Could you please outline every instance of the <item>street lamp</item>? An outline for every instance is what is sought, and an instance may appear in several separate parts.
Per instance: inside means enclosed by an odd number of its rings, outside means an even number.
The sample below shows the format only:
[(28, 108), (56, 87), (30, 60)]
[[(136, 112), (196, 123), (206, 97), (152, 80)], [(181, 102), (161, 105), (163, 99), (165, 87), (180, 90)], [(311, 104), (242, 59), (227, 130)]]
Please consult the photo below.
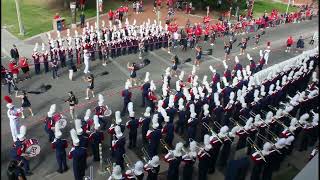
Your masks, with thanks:
[(76, 2), (70, 2), (71, 16), (72, 16), (71, 21), (72, 21), (71, 24), (71, 28), (76, 28), (77, 27), (76, 22)]
[(19, 27), (20, 33), (20, 35), (24, 35), (25, 33), (22, 21), (21, 14), (20, 13), (19, 0), (15, 0), (16, 6), (17, 15)]

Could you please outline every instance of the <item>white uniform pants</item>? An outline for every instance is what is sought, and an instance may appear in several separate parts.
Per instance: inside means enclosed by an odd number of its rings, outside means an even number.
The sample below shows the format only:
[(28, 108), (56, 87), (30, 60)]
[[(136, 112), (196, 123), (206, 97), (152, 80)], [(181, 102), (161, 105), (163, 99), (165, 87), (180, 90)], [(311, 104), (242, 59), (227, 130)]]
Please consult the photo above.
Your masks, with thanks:
[(14, 142), (17, 141), (17, 136), (20, 132), (20, 123), (16, 121), (19, 121), (17, 120), (10, 120), (10, 127), (12, 135), (13, 140)]
[(84, 68), (84, 72), (86, 75), (89, 71), (89, 58), (85, 58), (84, 60), (85, 70)]
[(72, 80), (73, 78), (73, 70), (69, 70), (69, 79)]

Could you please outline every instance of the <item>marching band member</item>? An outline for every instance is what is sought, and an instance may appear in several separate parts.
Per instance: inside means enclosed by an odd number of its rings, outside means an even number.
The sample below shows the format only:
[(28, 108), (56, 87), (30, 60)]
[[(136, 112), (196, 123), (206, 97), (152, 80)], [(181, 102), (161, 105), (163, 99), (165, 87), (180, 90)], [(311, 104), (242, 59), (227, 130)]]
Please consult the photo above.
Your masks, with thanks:
[(85, 136), (87, 135), (83, 133), (83, 132), (81, 121), (80, 119), (75, 119), (75, 128), (77, 135), (77, 136), (79, 139), (79, 146), (82, 147), (86, 148), (87, 149), (89, 145), (89, 141), (88, 136)]
[(178, 107), (178, 120), (176, 126), (177, 124), (175, 131), (180, 135), (184, 134), (184, 130), (186, 125), (186, 113), (185, 108), (183, 104), (184, 100), (181, 98), (180, 100), (179, 98)]
[(66, 139), (63, 139), (61, 138), (62, 134), (61, 129), (60, 131), (59, 122), (55, 127), (55, 138), (53, 142), (51, 142), (51, 146), (53, 150), (54, 148), (56, 152), (56, 158), (59, 168), (57, 171), (58, 173), (62, 173), (68, 170), (68, 167), (66, 161), (66, 148), (68, 147), (68, 143)]
[(174, 106), (174, 100), (175, 96), (174, 95), (170, 95), (169, 97), (169, 101), (168, 106), (166, 110), (166, 112), (169, 117), (169, 122), (172, 123), (173, 123), (174, 117), (177, 111)]
[(93, 116), (94, 124), (94, 132), (92, 132), (89, 136), (89, 141), (91, 145), (92, 148), (93, 158), (94, 161), (100, 161), (99, 144), (103, 144), (102, 143), (104, 139), (104, 135), (102, 131), (100, 131), (100, 125), (99, 120), (97, 115), (95, 115)]
[(125, 174), (126, 179), (132, 179), (139, 180), (143, 180), (144, 175), (143, 170), (144, 170), (144, 166), (142, 161), (138, 161), (134, 164), (134, 168), (132, 169), (127, 170)]
[[(209, 124), (210, 119), (211, 117), (209, 113), (209, 106), (208, 104), (204, 104), (203, 107), (203, 116), (200, 122), (201, 124), (204, 123)], [(206, 128), (203, 126), (201, 126), (201, 130), (200, 137), (202, 137), (206, 134), (208, 134), (208, 132), (207, 128)]]
[(205, 135), (204, 137), (204, 141), (205, 145), (204, 148), (200, 147), (199, 146), (199, 150), (197, 154), (199, 160), (198, 169), (200, 169), (202, 170), (198, 172), (198, 180), (207, 180), (207, 176), (209, 168), (209, 166), (211, 159), (211, 154), (208, 153), (212, 148), (211, 144), (209, 142), (209, 135)]
[(90, 119), (91, 114), (91, 110), (89, 109), (87, 109), (85, 114), (84, 119), (82, 122), (82, 128), (84, 133), (88, 136), (89, 136), (89, 134), (91, 131), (94, 124), (94, 121), (91, 117)]
[(301, 143), (299, 145), (299, 150), (300, 152), (306, 150), (307, 150), (307, 148), (310, 142), (311, 131), (312, 127), (310, 123), (309, 124), (308, 120), (310, 117), (311, 116), (307, 113), (303, 114), (300, 118), (298, 122), (302, 125), (301, 138)]
[(87, 154), (87, 150), (84, 148), (79, 146), (79, 140), (77, 136), (76, 131), (75, 129), (71, 129), (70, 132), (71, 137), (73, 142), (73, 146), (68, 155), (68, 159), (73, 159), (73, 171), (75, 180), (82, 180), (85, 174), (85, 169)]
[(94, 112), (95, 110), (95, 115), (97, 115), (99, 119), (99, 123), (102, 124), (102, 129), (105, 129), (107, 124), (106, 120), (105, 115), (104, 115), (107, 110), (109, 110), (107, 104), (105, 107), (104, 104), (104, 99), (103, 95), (99, 94), (98, 95), (98, 105), (99, 106), (95, 107)]
[(277, 148), (278, 152), (277, 150), (276, 158), (277, 160), (274, 167), (274, 170), (277, 171), (280, 169), (281, 162), (283, 161), (286, 155), (285, 153), (286, 149), (285, 147), (286, 145), (286, 138), (279, 138), (275, 144), (275, 148)]
[(11, 153), (12, 158), (18, 161), (24, 162), (23, 163), (23, 167), (27, 176), (29, 176), (33, 174), (30, 170), (29, 163), (29, 158), (27, 153), (26, 152), (26, 142), (27, 140), (25, 136), (26, 134), (26, 128), (25, 126), (21, 126), (20, 128), (20, 132), (17, 136), (17, 141), (15, 141), (12, 148)]
[(14, 142), (17, 141), (17, 135), (19, 134), (20, 128), (20, 119), (19, 119), (21, 115), (22, 110), (21, 108), (17, 108), (13, 105), (12, 100), (9, 96), (5, 96), (4, 99), (7, 103), (7, 105), (6, 105), (8, 109), (7, 111), (7, 115), (10, 121), (10, 126), (12, 137)]
[(129, 80), (127, 80), (127, 82), (125, 84), (125, 88), (121, 93), (122, 98), (123, 96), (123, 104), (124, 102), (123, 108), (121, 112), (121, 116), (124, 116), (127, 111), (127, 107), (129, 102), (131, 102), (132, 93), (129, 90), (130, 86), (131, 88), (132, 86)]
[(152, 126), (153, 130), (148, 130), (146, 137), (149, 141), (148, 150), (149, 156), (154, 156), (158, 154), (159, 144), (160, 144), (160, 140), (162, 137), (161, 131), (162, 130), (158, 129), (159, 125), (158, 120), (158, 114), (154, 114), (152, 120)]
[(165, 125), (162, 127), (161, 131), (162, 135), (165, 135), (164, 141), (166, 142), (170, 149), (171, 148), (173, 147), (172, 143), (174, 138), (174, 127), (173, 122), (170, 122), (170, 118), (169, 117), (166, 113), (164, 109), (163, 110), (162, 108), (161, 113), (164, 118)]
[(50, 107), (50, 109), (48, 113), (47, 112), (47, 116), (45, 122), (45, 130), (49, 137), (49, 142), (52, 142), (54, 139), (54, 130), (53, 132), (55, 125), (55, 121), (53, 119), (53, 114), (55, 113), (56, 109), (56, 105), (54, 104), (53, 103)]
[(294, 139), (295, 141), (295, 137), (292, 135), (288, 137), (287, 136), (285, 144), (286, 146), (286, 150), (285, 148), (286, 152), (285, 154), (287, 155), (291, 155), (292, 151), (294, 147), (293, 144)]
[(110, 177), (109, 176), (108, 180), (123, 180), (125, 179), (122, 174), (122, 171), (120, 165), (117, 165), (112, 168), (112, 173)]
[(129, 149), (134, 148), (136, 147), (137, 135), (137, 130), (139, 126), (139, 122), (138, 119), (135, 118), (135, 112), (133, 110), (133, 103), (131, 102), (130, 101), (128, 105), (129, 117), (129, 121), (127, 121), (126, 126), (129, 130), (129, 145), (128, 147)]
[(230, 150), (231, 152), (231, 147), (234, 137), (235, 137), (236, 129), (232, 129), (229, 133), (229, 128), (228, 126), (224, 126), (220, 128), (220, 132), (218, 133), (218, 137), (223, 141), (223, 145), (220, 154), (218, 164), (221, 167), (225, 167), (229, 158)]
[[(191, 180), (192, 178), (193, 170), (193, 166), (196, 161), (197, 155), (196, 148), (197, 150), (197, 143), (195, 141), (191, 141), (189, 145), (189, 151), (185, 152), (186, 154), (182, 156), (182, 160), (184, 163), (185, 164), (183, 168), (183, 179), (186, 180)], [(185, 150), (183, 149), (182, 149), (183, 151)]]
[(159, 179), (157, 177), (160, 170), (159, 157), (156, 155), (152, 157), (152, 159), (147, 162), (144, 166), (144, 170), (148, 172), (147, 180), (155, 180)]
[(125, 137), (121, 131), (121, 128), (118, 126), (117, 125), (114, 129), (115, 135), (116, 140), (112, 140), (112, 149), (115, 155), (116, 160), (116, 164), (124, 168), (124, 161), (123, 154), (125, 154), (125, 147), (126, 141)]
[(151, 107), (152, 110), (156, 109), (155, 108), (155, 102), (157, 101), (157, 97), (155, 93), (156, 87), (153, 81), (154, 80), (151, 80), (150, 85), (150, 86), (147, 97), (148, 101), (148, 106)]
[[(187, 132), (188, 136), (188, 139), (193, 138), (191, 139), (195, 139), (197, 133), (197, 129), (198, 119), (196, 117), (197, 114), (194, 111), (194, 104), (191, 104), (190, 107), (190, 118), (188, 120), (187, 124), (188, 128)], [(187, 145), (188, 143), (190, 141), (187, 141)]]
[(220, 74), (215, 71), (217, 70), (213, 69), (213, 68), (210, 64), (209, 68), (212, 73), (212, 83), (211, 81), (212, 85), (214, 85), (218, 82), (220, 82)]
[(183, 143), (179, 142), (176, 145), (174, 150), (171, 150), (165, 155), (164, 160), (168, 163), (169, 163), (168, 171), (167, 176), (167, 180), (175, 180), (179, 179), (179, 167), (182, 160), (182, 153)]
[(32, 55), (32, 56), (34, 60), (35, 73), (38, 74), (40, 74), (40, 56), (39, 56), (40, 54), (38, 52), (38, 43), (36, 43), (35, 46), (34, 50), (32, 51), (34, 51)]
[(277, 153), (272, 146), (274, 146), (271, 143), (267, 142), (263, 145), (263, 150), (261, 152), (264, 157), (266, 161), (266, 162), (263, 169), (262, 175), (262, 179), (266, 180), (270, 180), (272, 179), (272, 175), (275, 164), (277, 160), (275, 157), (276, 157), (276, 153)]
[(144, 83), (141, 88), (142, 92), (142, 103), (141, 107), (145, 107), (145, 104), (147, 103), (145, 103), (148, 96), (148, 91), (150, 87), (149, 78), (150, 73), (148, 72), (146, 72), (145, 79), (144, 78)]
[(184, 100), (185, 98), (185, 97), (182, 91), (181, 90), (182, 87), (184, 87), (183, 81), (179, 80), (177, 81), (176, 82), (176, 91), (177, 91), (174, 97), (175, 108), (176, 107), (178, 107), (178, 103), (180, 99)]
[(142, 126), (142, 130), (141, 130), (143, 142), (145, 144), (149, 143), (148, 142), (148, 141), (146, 137), (147, 132), (148, 132), (151, 119), (150, 113), (151, 109), (150, 107), (147, 107), (144, 114), (143, 113), (144, 117), (143, 119), (142, 116), (139, 120), (139, 124)]

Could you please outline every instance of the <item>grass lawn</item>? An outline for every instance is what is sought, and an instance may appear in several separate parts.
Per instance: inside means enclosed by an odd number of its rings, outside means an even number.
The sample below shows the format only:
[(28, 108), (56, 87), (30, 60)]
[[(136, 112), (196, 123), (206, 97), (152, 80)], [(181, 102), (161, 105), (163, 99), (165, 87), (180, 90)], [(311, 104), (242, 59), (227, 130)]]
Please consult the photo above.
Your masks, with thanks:
[[(70, 9), (66, 10), (62, 9), (53, 9), (48, 7), (43, 4), (39, 4), (36, 0), (20, 0), (20, 10), (24, 27), (26, 32), (25, 36), (19, 36), (19, 27), (16, 13), (15, 0), (1, 0), (1, 8), (2, 12), (1, 17), (1, 26), (6, 26), (9, 31), (17, 37), (21, 39), (25, 39), (41, 33), (46, 32), (52, 30), (52, 19), (56, 12), (59, 12), (61, 16), (66, 17), (66, 23), (69, 24), (71, 23), (71, 14)], [(113, 9), (117, 8), (121, 2), (116, 0), (104, 0), (104, 12), (107, 12), (110, 8)], [(91, 3), (85, 8), (85, 13), (86, 19), (92, 17), (96, 15), (95, 3)], [(77, 21), (79, 21), (80, 12), (78, 10), (77, 15)]]
[[(277, 2), (273, 2), (270, 0), (256, 0), (254, 4), (253, 12), (255, 17), (263, 15), (264, 11), (270, 12), (274, 9), (276, 9), (280, 12), (282, 13), (286, 12), (287, 4), (285, 4)], [(289, 6), (289, 8), (288, 12), (293, 12), (298, 11), (298, 8), (296, 7)]]

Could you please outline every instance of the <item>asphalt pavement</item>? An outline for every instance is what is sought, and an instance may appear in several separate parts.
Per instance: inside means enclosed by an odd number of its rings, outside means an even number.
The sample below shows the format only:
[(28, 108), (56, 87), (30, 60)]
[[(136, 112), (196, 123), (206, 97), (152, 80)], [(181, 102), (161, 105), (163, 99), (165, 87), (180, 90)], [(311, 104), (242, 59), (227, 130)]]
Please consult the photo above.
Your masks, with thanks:
[[(21, 119), (21, 123), (27, 126), (27, 138), (37, 138), (41, 146), (41, 154), (30, 161), (31, 169), (34, 174), (30, 179), (73, 179), (72, 168), (68, 172), (61, 174), (56, 173), (57, 165), (54, 152), (50, 147), (44, 128), (43, 120), (52, 103), (57, 105), (57, 112), (61, 112), (68, 118), (68, 125), (63, 131), (63, 137), (68, 139), (71, 145), (71, 139), (69, 134), (69, 130), (74, 127), (73, 123), (68, 112), (68, 106), (63, 100), (67, 98), (67, 92), (72, 90), (79, 99), (79, 104), (76, 108), (76, 114), (82, 119), (87, 108), (93, 109), (97, 104), (97, 96), (89, 100), (85, 100), (85, 90), (87, 85), (83, 79), (83, 66), (82, 69), (74, 74), (74, 81), (69, 81), (67, 70), (62, 70), (60, 78), (52, 81), (51, 73), (46, 74), (43, 72), (39, 75), (33, 75), (31, 79), (19, 83), (19, 87), (29, 91), (36, 90), (44, 84), (49, 84), (53, 87), (45, 93), (36, 95), (30, 94), (29, 96), (35, 116), (31, 118), (28, 112), (25, 113), (27, 119)], [(293, 57), (301, 53), (301, 51), (296, 52), (295, 50), (289, 53), (284, 52), (287, 37), (291, 35), (296, 41), (299, 36), (308, 37), (312, 36), (315, 31), (318, 31), (318, 17), (312, 20), (295, 24), (288, 24), (273, 28), (266, 29), (266, 34), (261, 37), (260, 45), (258, 49), (252, 50), (255, 33), (238, 36), (238, 40), (235, 45), (241, 40), (241, 36), (251, 36), (248, 46), (248, 52), (253, 58), (257, 62), (259, 58), (259, 49), (264, 50), (268, 41), (271, 41), (271, 50), (268, 64), (265, 66), (268, 67)], [(95, 75), (95, 92), (104, 95), (105, 102), (114, 112), (122, 109), (122, 101), (120, 93), (129, 74), (126, 67), (128, 62), (140, 62), (137, 55), (126, 55), (114, 59), (106, 66), (102, 66), (101, 60), (96, 60), (91, 63), (90, 71)], [(143, 81), (146, 72), (150, 72), (150, 79), (155, 81), (157, 86), (157, 91), (161, 96), (161, 76), (171, 64), (170, 59), (173, 54), (177, 54), (181, 62), (188, 58), (195, 59), (195, 49), (189, 49), (186, 53), (177, 48), (168, 53), (166, 49), (161, 49), (145, 54), (144, 57), (149, 59), (151, 63), (137, 72), (137, 77)], [(201, 81), (204, 75), (210, 76), (211, 73), (208, 67), (211, 65), (221, 74), (224, 69), (222, 62), (224, 54), (223, 47), (223, 39), (218, 39), (213, 49), (212, 56), (204, 55), (202, 64), (197, 69), (196, 73)], [(1, 110), (1, 168), (5, 170), (9, 160), (9, 150), (12, 145), (12, 140), (9, 125), (9, 120), (6, 114), (7, 109), (4, 106)], [(19, 41), (15, 41), (14, 37), (8, 36), (7, 41), (2, 40), (2, 52), (10, 50), (12, 42), (17, 43), (18, 49), (21, 44), (22, 53), (31, 54), (33, 47), (28, 45), (24, 46), (23, 42)], [(141, 101), (141, 92), (139, 87), (133, 87), (132, 91), (133, 93), (134, 110), (137, 116), (141, 116), (145, 109), (140, 107)], [(128, 156), (134, 162), (141, 157), (140, 149), (142, 146), (140, 133), (139, 133), (137, 149), (131, 150), (127, 149)], [(99, 163), (92, 163), (92, 157), (88, 157), (88, 166), (93, 165), (95, 173), (94, 180), (105, 179), (107, 178), (98, 174)], [(179, 70), (185, 70), (185, 79), (191, 71), (192, 67), (192, 63), (184, 63), (179, 66)], [(234, 66), (234, 56), (239, 54), (239, 47), (234, 46), (231, 55), (231, 61), (226, 61), (230, 68)], [(110, 157), (109, 146), (109, 135), (103, 144), (103, 157)], [(214, 174), (208, 177), (218, 179), (224, 179), (223, 171), (219, 170)], [(7, 86), (2, 86), (1, 91), (1, 104), (5, 103), (2, 96), (7, 95)], [(243, 55), (238, 57), (242, 65), (247, 65), (250, 61)], [(164, 173), (168, 166), (161, 160), (161, 172)], [(212, 47), (207, 43), (201, 43), (204, 51)], [(308, 43), (310, 38), (305, 41), (305, 50), (313, 48)], [(298, 153), (291, 158), (302, 159), (301, 154)], [(174, 143), (183, 139), (176, 134)], [(175, 88), (176, 76), (171, 81), (172, 87)], [(301, 165), (307, 163), (302, 160), (293, 163)], [(15, 104), (19, 107), (22, 103), (13, 98)], [(1, 178), (6, 178), (5, 171), (1, 171)], [(68, 164), (71, 168), (73, 163), (69, 159)], [(5, 52), (2, 60), (8, 59)], [(123, 121), (126, 122), (128, 118), (122, 117)], [(100, 74), (107, 71), (107, 75)], [(2, 35), (7, 33), (2, 30)], [(30, 70), (34, 73), (34, 68)], [(159, 157), (163, 158), (163, 154)], [(10, 38), (12, 41), (8, 42)]]

